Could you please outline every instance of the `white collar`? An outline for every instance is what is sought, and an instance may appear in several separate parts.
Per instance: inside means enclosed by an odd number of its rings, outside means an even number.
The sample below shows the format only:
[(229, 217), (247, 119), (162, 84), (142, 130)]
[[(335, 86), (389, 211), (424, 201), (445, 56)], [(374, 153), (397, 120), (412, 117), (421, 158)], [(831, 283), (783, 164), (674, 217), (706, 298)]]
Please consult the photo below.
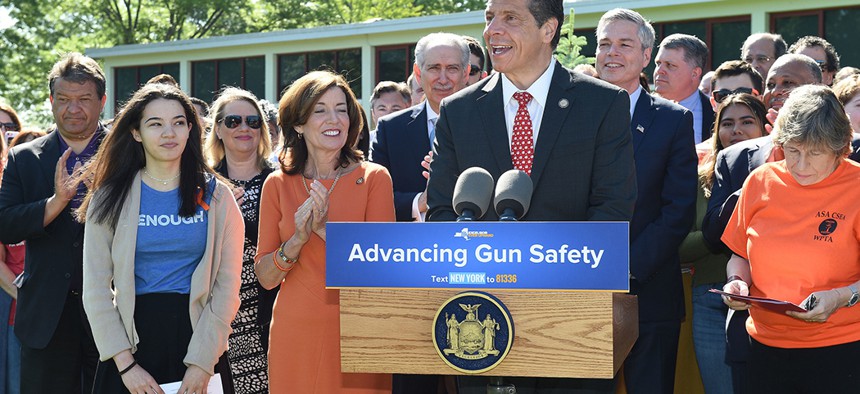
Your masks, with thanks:
[(435, 112), (432, 109), (428, 102), (425, 99), (424, 105), (425, 103), (425, 110), (427, 113), (427, 117), (428, 121), (430, 121), (435, 119), (439, 117), (439, 115)]
[(641, 85), (629, 96), (630, 98), (630, 110), (631, 120), (633, 116), (633, 113), (634, 115), (636, 105), (641, 95), (643, 89), (642, 89)]
[[(531, 86), (524, 90), (531, 94), (533, 98), (540, 106), (540, 108), (546, 108), (546, 103), (552, 80), (552, 76), (556, 67), (554, 58), (551, 58), (546, 70)], [(504, 73), (501, 73), (502, 90), (504, 103), (508, 103), (516, 92), (521, 91), (508, 79)]]

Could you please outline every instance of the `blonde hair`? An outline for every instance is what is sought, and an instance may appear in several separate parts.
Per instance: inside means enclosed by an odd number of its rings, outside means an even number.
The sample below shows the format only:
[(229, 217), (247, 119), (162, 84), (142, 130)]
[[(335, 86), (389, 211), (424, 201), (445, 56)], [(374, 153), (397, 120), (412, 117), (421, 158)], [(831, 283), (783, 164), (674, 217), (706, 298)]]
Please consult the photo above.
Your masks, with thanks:
[(223, 140), (219, 139), (215, 131), (217, 127), (220, 128), (222, 119), (229, 114), (224, 113), (227, 104), (241, 100), (246, 102), (253, 106), (261, 120), (261, 124), (260, 141), (256, 150), (257, 156), (257, 164), (260, 169), (269, 167), (268, 162), (268, 158), (272, 151), (272, 146), (267, 119), (260, 106), (256, 97), (250, 92), (239, 88), (231, 87), (226, 87), (212, 105), (209, 112), (213, 123), (212, 130), (205, 139), (204, 151), (207, 161), (210, 166), (215, 167), (225, 158), (225, 150)]

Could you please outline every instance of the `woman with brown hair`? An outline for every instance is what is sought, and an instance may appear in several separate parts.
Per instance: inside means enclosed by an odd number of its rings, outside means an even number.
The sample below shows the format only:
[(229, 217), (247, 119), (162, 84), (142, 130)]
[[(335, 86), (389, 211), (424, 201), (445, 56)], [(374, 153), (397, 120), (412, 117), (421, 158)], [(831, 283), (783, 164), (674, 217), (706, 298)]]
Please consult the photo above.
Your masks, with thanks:
[(86, 218), (83, 249), (83, 302), (101, 359), (97, 367), (93, 393), (162, 393), (161, 384), (181, 381), (180, 393), (204, 393), (219, 358), (226, 350), (231, 321), (239, 306), (239, 288), (244, 224), (231, 190), (204, 161), (201, 144), (202, 132), (191, 103), (185, 93), (172, 85), (148, 84), (135, 93), (120, 113), (94, 159), (93, 184), (77, 214)]
[(704, 386), (709, 393), (731, 393), (731, 368), (726, 362), (726, 333), (725, 326), (728, 310), (719, 295), (710, 292), (711, 289), (721, 289), (725, 279), (725, 270), (730, 254), (710, 250), (704, 240), (701, 227), (713, 186), (716, 156), (725, 148), (745, 140), (765, 136), (765, 126), (769, 124), (766, 118), (767, 112), (762, 102), (751, 94), (733, 94), (722, 100), (717, 110), (711, 139), (705, 143), (710, 143), (711, 150), (704, 158), (698, 169), (700, 185), (696, 204), (696, 217), (693, 228), (682, 243), (679, 252), (682, 263), (693, 265), (692, 285), (693, 337), (695, 354)]
[(260, 209), (260, 229), (255, 269), (264, 288), (281, 287), (273, 312), (270, 337), (269, 365), (270, 389), (273, 393), (390, 393), (391, 375), (340, 373), (339, 291), (325, 289), (325, 249), (327, 221), (395, 221), (391, 176), (384, 167), (363, 161), (354, 146), (363, 123), (356, 99), (343, 77), (327, 71), (310, 72), (292, 84), (279, 103), (280, 124), (284, 134), (283, 148), (279, 156), (281, 168), (270, 175), (264, 184)]

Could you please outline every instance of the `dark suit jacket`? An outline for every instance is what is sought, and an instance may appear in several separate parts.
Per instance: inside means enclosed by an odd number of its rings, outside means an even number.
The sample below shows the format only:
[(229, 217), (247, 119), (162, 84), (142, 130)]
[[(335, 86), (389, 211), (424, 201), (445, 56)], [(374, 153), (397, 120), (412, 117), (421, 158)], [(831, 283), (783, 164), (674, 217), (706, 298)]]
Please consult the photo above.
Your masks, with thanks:
[[(772, 151), (774, 144), (770, 135), (738, 143), (723, 150), (717, 154), (713, 186), (706, 213), (703, 220), (702, 227), (703, 236), (706, 242), (713, 251), (724, 251), (728, 250), (721, 240), (722, 235), (733, 212), (742, 187), (744, 182), (751, 172), (766, 162)], [(849, 159), (860, 163), (860, 134), (854, 133)]]
[[(46, 227), (42, 226), (47, 199), (54, 194), (54, 180), (56, 164), (61, 155), (59, 133), (55, 131), (30, 143), (11, 149), (0, 189), (0, 243), (15, 243), (26, 240), (25, 269), (21, 277), (16, 314), (15, 332), (22, 343), (31, 348), (44, 348), (52, 337), (64, 307), (70, 288), (72, 277), (81, 279), (82, 259), (83, 225), (74, 220), (69, 206)], [(81, 283), (76, 283), (75, 287), (80, 288)]]
[(711, 137), (713, 130), (713, 126), (715, 119), (715, 113), (712, 106), (710, 102), (710, 97), (706, 95), (700, 91), (698, 91), (699, 97), (701, 102), (702, 112), (702, 141), (704, 141)]
[(424, 102), (414, 106), (383, 117), (379, 119), (375, 138), (372, 143), (370, 158), (372, 162), (385, 166), (390, 172), (393, 183), (395, 208), (397, 221), (412, 221), (412, 204), (416, 195), (426, 189), (427, 181), (422, 174), (424, 170), (421, 163), (431, 148), (428, 132), (426, 107)]
[[(621, 221), (631, 220), (636, 199), (636, 182), (629, 126), (629, 95), (614, 86), (566, 69), (556, 62), (536, 145), (531, 176), (534, 188), (530, 209), (522, 220), (554, 220), (577, 221), (588, 220)], [(500, 74), (496, 74), (449, 97), (443, 102), (436, 128), (436, 138), (428, 192), (428, 219), (436, 221), (454, 221), (457, 216), (452, 207), (453, 190), (458, 176), (463, 170), (476, 166), (484, 168), (497, 180), (502, 173), (513, 168), (505, 118)], [(483, 220), (497, 220), (498, 216), (491, 206)]]
[(631, 293), (639, 296), (639, 321), (655, 321), (678, 320), (684, 315), (684, 298), (678, 250), (694, 221), (697, 189), (697, 158), (694, 146), (692, 113), (681, 106), (664, 99), (652, 96), (643, 91), (636, 104), (630, 128), (633, 142), (638, 192), (633, 218), (630, 224), (631, 252), (630, 258), (631, 272), (635, 279), (631, 280)]

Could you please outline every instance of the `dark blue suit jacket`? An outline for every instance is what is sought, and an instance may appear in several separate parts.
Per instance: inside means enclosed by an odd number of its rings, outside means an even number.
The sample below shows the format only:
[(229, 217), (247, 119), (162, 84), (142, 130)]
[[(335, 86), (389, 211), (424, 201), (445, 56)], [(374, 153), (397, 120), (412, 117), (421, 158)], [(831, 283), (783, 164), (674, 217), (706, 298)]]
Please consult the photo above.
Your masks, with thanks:
[[(556, 62), (534, 153), (534, 162), (531, 175), (534, 187), (529, 210), (522, 221), (625, 221), (631, 218), (636, 198), (636, 182), (629, 128), (629, 95), (614, 85), (568, 70)], [(501, 75), (497, 73), (446, 98), (441, 107), (436, 129), (435, 153), (428, 190), (428, 221), (452, 221), (458, 218), (451, 204), (457, 178), (462, 171), (475, 166), (484, 168), (497, 180), (502, 173), (513, 168), (504, 110)], [(491, 206), (483, 220), (494, 221), (499, 217)]]
[(638, 191), (633, 217), (630, 224), (631, 254), (630, 253), (631, 293), (639, 295), (639, 321), (656, 321), (679, 320), (684, 314), (684, 299), (678, 251), (680, 245), (693, 225), (697, 190), (697, 161), (692, 130), (693, 124), (692, 113), (681, 106), (643, 91), (636, 104), (630, 128), (633, 142)]
[(55, 131), (29, 143), (13, 148), (10, 152), (0, 191), (0, 242), (10, 244), (26, 240), (25, 269), (21, 277), (15, 323), (15, 332), (22, 343), (29, 347), (40, 349), (45, 347), (53, 336), (66, 302), (71, 285), (80, 290), (82, 283), (71, 283), (73, 279), (82, 280), (82, 261), (83, 225), (74, 219), (69, 205), (47, 227), (42, 226), (47, 199), (54, 194), (54, 180), (56, 165), (61, 155), (59, 133)]
[[(744, 182), (751, 172), (766, 162), (774, 146), (772, 136), (765, 136), (738, 143), (719, 152), (717, 157), (713, 185), (706, 213), (703, 220), (702, 227), (703, 236), (706, 242), (713, 251), (723, 251), (727, 249), (720, 239), (733, 212), (742, 187)], [(860, 134), (854, 133), (849, 159), (860, 163)]]
[(423, 169), (421, 162), (431, 149), (427, 124), (427, 114), (425, 102), (383, 117), (379, 119), (375, 137), (372, 142), (370, 161), (385, 166), (391, 175), (393, 183), (395, 208), (397, 221), (412, 221), (412, 204), (416, 195), (425, 190), (427, 181), (422, 174)]

